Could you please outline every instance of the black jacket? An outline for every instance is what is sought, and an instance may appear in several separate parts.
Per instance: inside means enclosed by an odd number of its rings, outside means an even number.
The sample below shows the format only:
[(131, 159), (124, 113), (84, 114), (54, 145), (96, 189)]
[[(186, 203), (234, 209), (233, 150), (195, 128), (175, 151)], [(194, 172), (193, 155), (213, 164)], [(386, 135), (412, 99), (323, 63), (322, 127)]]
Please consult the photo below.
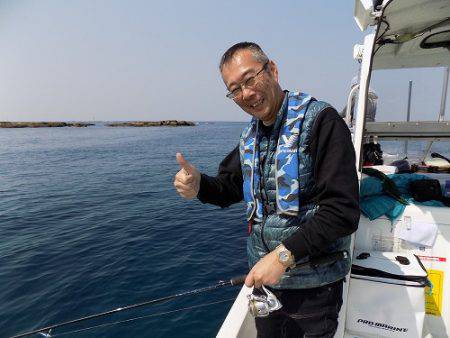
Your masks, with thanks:
[[(310, 148), (313, 162), (315, 185), (309, 200), (317, 203), (319, 207), (317, 211), (297, 232), (282, 243), (294, 254), (297, 260), (307, 255), (315, 256), (330, 243), (341, 237), (348, 235), (356, 231), (360, 215), (359, 204), (359, 190), (355, 164), (355, 155), (350, 133), (346, 125), (335, 109), (330, 107), (320, 112), (313, 127)], [(228, 154), (220, 164), (217, 176), (213, 177), (202, 174), (198, 198), (201, 202), (214, 204), (223, 208), (243, 200), (243, 181), (238, 146), (233, 151)]]

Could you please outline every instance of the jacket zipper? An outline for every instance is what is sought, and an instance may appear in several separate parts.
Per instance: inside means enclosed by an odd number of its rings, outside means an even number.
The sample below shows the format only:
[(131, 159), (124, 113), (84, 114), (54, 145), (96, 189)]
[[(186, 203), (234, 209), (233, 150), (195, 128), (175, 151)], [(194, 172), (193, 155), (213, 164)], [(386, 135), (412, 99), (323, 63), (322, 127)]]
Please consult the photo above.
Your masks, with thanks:
[[(266, 149), (266, 153), (265, 160), (261, 169), (262, 175), (263, 180), (264, 178), (264, 184), (263, 188), (265, 193), (266, 203), (268, 203), (268, 195), (266, 187), (266, 181), (265, 176), (266, 178), (264, 167), (265, 169), (268, 160), (269, 154), (269, 149), (271, 138), (272, 137), (269, 137)], [(264, 238), (264, 228), (267, 218), (267, 212), (265, 207), (263, 205), (263, 215), (261, 227), (261, 240), (266, 250), (269, 252), (271, 251), (268, 246)]]

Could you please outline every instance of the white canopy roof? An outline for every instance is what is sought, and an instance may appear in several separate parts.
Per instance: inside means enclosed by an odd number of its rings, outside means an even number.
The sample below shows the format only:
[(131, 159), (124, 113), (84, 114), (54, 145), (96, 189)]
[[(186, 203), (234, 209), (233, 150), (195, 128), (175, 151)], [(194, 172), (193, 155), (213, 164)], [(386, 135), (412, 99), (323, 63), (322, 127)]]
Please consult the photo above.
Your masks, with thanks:
[[(450, 40), (450, 0), (386, 0), (382, 1), (362, 0), (356, 0), (355, 11), (355, 19), (361, 29), (365, 30), (367, 26), (377, 24), (381, 20), (376, 38), (375, 55), (373, 65), (373, 69), (423, 67), (450, 66), (450, 46), (444, 47), (426, 48), (429, 43), (437, 43)], [(382, 14), (381, 18), (377, 17)]]

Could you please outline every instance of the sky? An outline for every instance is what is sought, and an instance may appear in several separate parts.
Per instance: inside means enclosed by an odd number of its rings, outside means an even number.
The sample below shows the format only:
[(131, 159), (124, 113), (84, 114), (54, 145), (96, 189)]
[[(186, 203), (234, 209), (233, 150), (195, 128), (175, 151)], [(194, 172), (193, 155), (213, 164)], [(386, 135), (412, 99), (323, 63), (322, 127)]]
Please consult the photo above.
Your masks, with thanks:
[[(353, 1), (305, 0), (279, 1), (169, 1), (119, 1), (83, 0), (73, 1), (43, 0), (37, 1), (12, 0), (0, 2), (0, 120), (17, 121), (31, 121), (156, 120), (173, 119), (199, 121), (248, 121), (249, 117), (225, 96), (226, 89), (219, 74), (218, 65), (222, 52), (238, 41), (255, 41), (279, 67), (281, 86), (285, 89), (300, 90), (330, 103), (340, 110), (345, 106), (352, 77), (357, 73), (358, 63), (352, 59), (353, 44), (362, 43), (364, 34), (358, 28), (353, 18)], [(406, 115), (408, 81), (413, 79), (412, 119), (436, 120), (440, 104), (443, 69), (375, 71), (371, 85), (380, 96), (377, 120), (404, 119)], [(447, 120), (450, 103), (447, 98)]]

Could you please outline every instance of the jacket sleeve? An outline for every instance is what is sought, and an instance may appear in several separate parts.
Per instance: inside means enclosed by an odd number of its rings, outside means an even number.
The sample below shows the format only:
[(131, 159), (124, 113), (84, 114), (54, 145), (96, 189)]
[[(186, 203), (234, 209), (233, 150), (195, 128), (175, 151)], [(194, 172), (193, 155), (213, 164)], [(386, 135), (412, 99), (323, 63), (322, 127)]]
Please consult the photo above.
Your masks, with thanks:
[(222, 161), (219, 166), (218, 174), (214, 177), (205, 174), (201, 174), (200, 189), (197, 198), (203, 203), (209, 203), (219, 206), (223, 208), (239, 202), (243, 199), (243, 181), (240, 160), (239, 148), (237, 145)]
[(310, 149), (314, 165), (314, 172), (315, 186), (311, 197), (317, 204), (319, 208), (312, 217), (305, 222), (298, 231), (282, 242), (294, 255), (296, 260), (309, 255), (314, 256), (319, 255), (329, 244), (339, 238), (346, 236), (356, 231), (358, 225), (360, 213), (359, 204), (359, 189), (355, 164), (355, 155), (350, 133), (346, 125), (334, 108), (325, 108), (318, 116), (312, 131)]

